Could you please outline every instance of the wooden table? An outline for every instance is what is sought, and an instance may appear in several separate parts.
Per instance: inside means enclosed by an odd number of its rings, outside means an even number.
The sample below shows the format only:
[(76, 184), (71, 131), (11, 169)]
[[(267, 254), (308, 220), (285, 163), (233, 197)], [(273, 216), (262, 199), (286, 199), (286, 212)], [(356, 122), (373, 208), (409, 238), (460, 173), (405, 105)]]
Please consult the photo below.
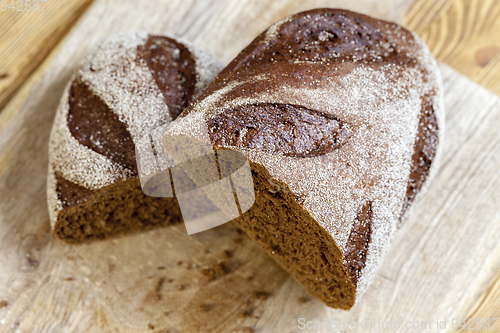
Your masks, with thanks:
[[(401, 0), (401, 9), (407, 13), (405, 21), (407, 26), (418, 33), (427, 42), (437, 59), (444, 62), (476, 82), (500, 95), (500, 1), (492, 0), (418, 0), (414, 2)], [(47, 6), (53, 6), (45, 13), (38, 12), (20, 13), (10, 11), (0, 12), (0, 107), (6, 118), (15, 117), (19, 109), (26, 103), (26, 99), (34, 85), (43, 75), (64, 41), (65, 36), (81, 14), (85, 12), (92, 0), (70, 0), (57, 2), (49, 0)], [(475, 303), (468, 311), (468, 317), (477, 318), (485, 318), (500, 317), (500, 267), (484, 287)], [(0, 308), (10, 306), (4, 303), (0, 301)], [(33, 265), (37, 265), (36, 259), (32, 259)], [(0, 132), (5, 124), (0, 123)]]

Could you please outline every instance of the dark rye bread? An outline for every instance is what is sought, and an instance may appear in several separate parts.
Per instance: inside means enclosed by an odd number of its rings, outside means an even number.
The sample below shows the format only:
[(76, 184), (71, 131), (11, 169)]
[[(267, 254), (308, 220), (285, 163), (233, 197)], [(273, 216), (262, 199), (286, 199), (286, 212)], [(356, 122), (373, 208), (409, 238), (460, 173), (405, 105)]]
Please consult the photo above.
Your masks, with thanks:
[(208, 53), (187, 42), (173, 37), (150, 35), (144, 32), (127, 32), (110, 37), (90, 53), (75, 72), (62, 97), (53, 126), (49, 147), (48, 202), (52, 228), (58, 237), (68, 242), (79, 242), (150, 229), (154, 227), (171, 225), (182, 221), (178, 203), (175, 198), (158, 198), (145, 195), (141, 188), (136, 161), (135, 148), (137, 141), (155, 129), (174, 120), (188, 104), (214, 77), (221, 68), (220, 63)]
[(444, 128), (444, 115), (440, 74), (429, 50), (417, 35), (393, 23), (382, 21), (344, 10), (317, 9), (288, 17), (272, 26), (258, 37), (234, 59), (166, 131), (163, 140), (165, 147), (177, 137), (187, 136), (212, 145), (217, 150), (237, 150), (249, 158), (253, 176), (256, 200), (252, 208), (234, 221), (288, 271), (313, 295), (331, 307), (350, 309), (367, 289), (386, 252), (397, 229), (408, 215), (413, 202), (422, 195), (434, 171)]

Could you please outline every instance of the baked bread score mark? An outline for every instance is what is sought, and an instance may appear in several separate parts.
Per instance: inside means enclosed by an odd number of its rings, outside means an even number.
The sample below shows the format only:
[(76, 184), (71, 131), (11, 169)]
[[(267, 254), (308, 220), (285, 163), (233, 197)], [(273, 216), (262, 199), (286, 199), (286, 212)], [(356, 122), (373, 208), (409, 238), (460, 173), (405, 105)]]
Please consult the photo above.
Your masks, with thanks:
[(210, 119), (207, 124), (211, 142), (218, 147), (232, 147), (254, 149), (273, 154), (278, 154), (290, 157), (315, 157), (330, 153), (337, 149), (349, 139), (352, 133), (348, 126), (333, 116), (325, 113), (311, 110), (300, 106), (282, 104), (264, 103), (262, 104), (244, 105), (225, 111)]
[(137, 174), (137, 168), (135, 154), (135, 146), (125, 123), (121, 122), (116, 114), (97, 96), (90, 90), (88, 86), (77, 77), (71, 85), (68, 99), (69, 103), (69, 107), (67, 119), (69, 129), (74, 138), (81, 144), (110, 159), (114, 162), (121, 164)]
[(182, 112), (192, 98), (195, 90), (196, 79), (195, 72), (195, 62), (188, 48), (171, 38), (163, 36), (156, 36), (150, 35), (145, 44), (138, 46), (137, 55), (146, 62), (148, 67), (165, 99), (165, 102), (169, 109), (170, 116), (174, 119)]
[[(370, 63), (392, 63), (415, 67), (415, 59), (407, 55), (407, 48), (411, 46), (412, 34), (408, 31), (395, 24), (382, 21), (371, 20), (369, 21), (361, 17), (354, 17), (348, 11), (339, 11), (333, 12), (326, 12), (319, 15), (313, 14), (314, 18), (310, 15), (296, 15), (292, 20), (286, 19), (272, 26), (268, 31), (252, 43), (257, 46), (254, 53), (241, 59), (238, 63), (234, 65), (234, 69), (246, 66), (255, 66), (278, 62), (345, 62), (343, 61)], [(398, 34), (400, 39), (398, 42), (388, 38), (388, 33), (393, 34)]]
[(346, 250), (344, 254), (343, 260), (349, 271), (351, 280), (354, 286), (357, 286), (357, 282), (361, 274), (362, 269), (366, 266), (366, 259), (372, 231), (372, 203), (369, 202), (363, 205), (353, 225), (348, 241)]
[(57, 194), (62, 203), (62, 208), (67, 208), (76, 205), (80, 205), (86, 203), (90, 197), (94, 194), (95, 191), (87, 189), (74, 183), (67, 180), (58, 173), (55, 174), (56, 183), (57, 181), (56, 190)]
[(402, 208), (401, 217), (403, 217), (413, 202), (416, 196), (421, 189), (429, 173), (432, 164), (436, 156), (437, 149), (439, 142), (439, 128), (433, 104), (430, 96), (425, 96), (422, 102), (422, 110), (420, 115), (417, 138), (415, 144), (414, 152), (412, 159), (411, 173), (408, 183), (406, 198)]

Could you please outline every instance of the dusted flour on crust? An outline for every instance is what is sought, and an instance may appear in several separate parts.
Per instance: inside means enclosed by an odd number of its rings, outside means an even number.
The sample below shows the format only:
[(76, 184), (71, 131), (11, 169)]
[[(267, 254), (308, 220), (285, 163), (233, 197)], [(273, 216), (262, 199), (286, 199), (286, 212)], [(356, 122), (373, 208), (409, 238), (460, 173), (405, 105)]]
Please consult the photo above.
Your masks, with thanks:
[[(223, 66), (210, 54), (187, 41), (175, 37), (151, 35), (146, 32), (126, 32), (109, 37), (92, 51), (82, 62), (66, 87), (55, 117), (49, 144), (49, 168), (47, 190), (51, 226), (59, 237), (73, 242), (96, 238), (103, 238), (115, 234), (139, 230), (149, 227), (148, 222), (143, 225), (130, 225), (152, 216), (158, 226), (169, 222), (168, 212), (153, 213), (165, 200), (170, 200), (166, 206), (176, 206), (171, 210), (174, 216), (178, 210), (174, 199), (148, 198), (140, 191), (134, 147), (138, 140), (160, 126), (170, 123), (197, 94), (212, 80)], [(144, 211), (135, 214), (133, 219), (134, 210)], [(135, 201), (134, 205), (127, 201)]]
[(382, 21), (344, 10), (318, 9), (291, 16), (279, 22), (258, 37), (233, 60), (165, 133), (164, 144), (175, 135), (186, 135), (211, 144), (217, 149), (234, 149), (246, 155), (251, 163), (256, 191), (256, 204), (235, 222), (293, 275), (308, 291), (331, 307), (349, 309), (364, 294), (381, 262), (399, 225), (405, 220), (416, 197), (421, 196), (435, 170), (444, 131), (444, 114), (440, 74), (435, 61), (428, 49), (418, 36), (393, 23)]

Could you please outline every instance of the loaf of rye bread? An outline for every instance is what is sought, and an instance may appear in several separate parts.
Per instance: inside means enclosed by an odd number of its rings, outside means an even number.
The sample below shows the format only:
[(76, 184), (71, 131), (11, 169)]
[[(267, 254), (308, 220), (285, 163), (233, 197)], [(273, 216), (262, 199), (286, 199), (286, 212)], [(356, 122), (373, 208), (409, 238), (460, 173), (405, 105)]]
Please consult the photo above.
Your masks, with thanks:
[(47, 193), (51, 225), (55, 234), (67, 242), (78, 242), (169, 225), (182, 221), (176, 198), (157, 198), (144, 195), (139, 181), (135, 153), (135, 143), (154, 129), (173, 121), (193, 98), (212, 80), (222, 67), (218, 60), (207, 52), (186, 41), (172, 37), (153, 35), (143, 32), (126, 32), (110, 37), (92, 51), (83, 61), (66, 87), (56, 114), (49, 142), (49, 163)]
[(395, 24), (344, 10), (318, 9), (290, 16), (272, 26), (259, 36), (234, 59), (166, 131), (163, 141), (165, 147), (184, 136), (212, 146), (217, 150), (235, 150), (249, 158), (255, 189), (255, 205), (234, 221), (313, 295), (331, 307), (350, 309), (365, 292), (378, 269), (396, 231), (408, 215), (412, 204), (423, 192), (435, 170), (444, 128), (444, 115), (440, 74), (431, 53), (418, 36)]

